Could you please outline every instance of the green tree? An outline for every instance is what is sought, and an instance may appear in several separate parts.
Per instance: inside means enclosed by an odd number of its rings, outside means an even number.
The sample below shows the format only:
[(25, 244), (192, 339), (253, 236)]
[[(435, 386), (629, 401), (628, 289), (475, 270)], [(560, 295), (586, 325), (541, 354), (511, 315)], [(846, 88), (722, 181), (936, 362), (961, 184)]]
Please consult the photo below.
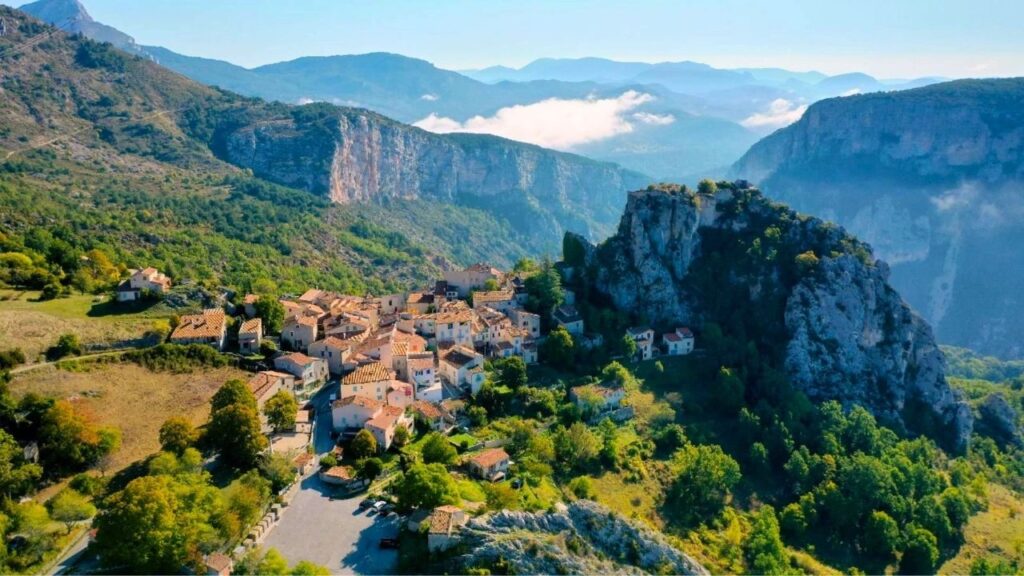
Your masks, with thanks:
[(508, 484), (504, 483), (492, 483), (484, 484), (484, 489), (488, 509), (497, 511), (498, 510), (515, 509), (519, 501), (519, 497), (516, 491)]
[(221, 386), (211, 399), (211, 415), (221, 409), (237, 403), (250, 408), (254, 411), (257, 409), (257, 401), (252, 391), (247, 383), (239, 379), (231, 379)]
[(410, 510), (419, 508), (428, 509), (445, 504), (456, 504), (459, 500), (459, 492), (454, 480), (443, 465), (437, 463), (431, 464), (416, 463), (411, 465), (407, 471), (398, 475), (393, 484), (393, 492), (396, 496), (398, 506), (403, 510)]
[(263, 557), (259, 563), (258, 568), (258, 574), (273, 576), (289, 576), (291, 573), (288, 568), (287, 560), (274, 548), (270, 548)]
[(906, 535), (904, 550), (899, 565), (899, 574), (914, 575), (934, 574), (939, 556), (939, 551), (936, 537), (930, 532), (923, 528), (912, 526)]
[(806, 516), (802, 507), (797, 503), (791, 503), (782, 509), (780, 520), (780, 528), (785, 535), (790, 538), (799, 538), (803, 536), (808, 526)]
[(171, 479), (165, 476), (144, 476), (130, 482), (123, 490), (112, 495), (104, 502), (104, 508), (96, 518), (94, 524), (97, 529), (95, 545), (104, 564), (128, 572), (157, 574), (162, 573), (177, 573), (185, 563), (187, 555), (186, 540), (180, 529), (176, 515), (178, 504)]
[(571, 479), (567, 486), (569, 490), (576, 498), (583, 499), (594, 499), (596, 495), (591, 479), (586, 476), (579, 476)]
[(525, 284), (528, 295), (528, 302), (527, 307), (533, 311), (539, 313), (546, 322), (550, 321), (551, 312), (564, 301), (564, 293), (561, 283), (561, 277), (550, 259), (545, 258), (541, 264), (538, 272), (526, 279)]
[(636, 357), (638, 347), (635, 339), (628, 334), (624, 334), (617, 342), (617, 346), (615, 352), (630, 360)]
[(553, 366), (567, 370), (573, 367), (574, 359), (575, 345), (571, 334), (564, 327), (560, 326), (551, 331), (541, 346), (541, 359)]
[(685, 525), (694, 525), (699, 522), (713, 518), (723, 509), (732, 488), (737, 484), (741, 477), (739, 465), (717, 445), (688, 445), (677, 453), (678, 475), (669, 492), (667, 500), (677, 519)]
[(717, 191), (717, 185), (714, 180), (710, 179), (701, 179), (698, 184), (698, 193), (705, 195), (714, 195)]
[(373, 456), (378, 453), (378, 446), (375, 437), (367, 429), (362, 429), (356, 435), (350, 443), (349, 448), (350, 455), (357, 460)]
[(38, 435), (40, 455), (44, 471), (56, 475), (78, 470), (95, 463), (100, 458), (108, 454), (116, 447), (115, 436), (112, 430), (99, 429), (95, 426), (89, 413), (80, 410), (65, 400), (58, 400), (52, 404), (42, 416)]
[(292, 576), (330, 576), (331, 572), (327, 567), (313, 563), (309, 561), (303, 560), (294, 565), (291, 571)]
[(457, 451), (450, 443), (446, 437), (436, 432), (432, 432), (426, 436), (421, 445), (421, 455), (425, 464), (437, 463), (447, 467), (452, 465), (457, 461), (458, 457)]
[(400, 449), (407, 445), (411, 438), (411, 434), (408, 428), (404, 425), (400, 425), (396, 427), (392, 440), (394, 446)]
[(263, 410), (268, 423), (275, 432), (279, 432), (283, 430), (291, 430), (295, 428), (296, 415), (299, 407), (297, 402), (292, 394), (285, 390), (280, 390), (267, 400)]
[(285, 316), (285, 311), (283, 305), (274, 297), (268, 294), (259, 295), (257, 300), (254, 304), (255, 317), (261, 318), (264, 330), (269, 334), (278, 334), (283, 327)]
[(582, 469), (587, 467), (596, 459), (600, 452), (602, 444), (601, 439), (595, 434), (582, 422), (575, 422), (569, 428), (560, 430), (555, 433), (554, 442), (558, 459), (569, 469)]
[(528, 381), (527, 370), (526, 364), (522, 358), (518, 356), (512, 356), (512, 357), (501, 359), (494, 362), (498, 374), (497, 381), (500, 385), (504, 385), (513, 390), (518, 390), (526, 385)]
[(84, 521), (96, 515), (96, 509), (85, 496), (71, 489), (64, 489), (49, 501), (47, 505), (52, 519), (64, 523), (69, 534), (74, 525), (78, 522)]
[(47, 351), (47, 357), (52, 360), (58, 360), (70, 356), (76, 356), (82, 354), (82, 349), (77, 335), (73, 334), (63, 334), (58, 339), (57, 343)]
[(274, 453), (270, 458), (263, 459), (260, 464), (260, 471), (271, 483), (272, 491), (276, 493), (289, 485), (295, 480), (296, 474), (291, 462), (291, 459), (283, 455)]
[(871, 513), (866, 522), (862, 533), (863, 545), (867, 553), (876, 558), (883, 560), (888, 560), (894, 557), (899, 547), (899, 528), (895, 520), (883, 511), (876, 510)]
[(5, 430), (0, 429), (0, 490), (7, 499), (24, 494), (34, 487), (42, 475), (43, 471), (39, 465), (26, 461), (23, 450), (12, 435)]
[(47, 510), (43, 505), (30, 501), (13, 505), (13, 512), (14, 528), (17, 533), (24, 537), (26, 546), (20, 554), (32, 559), (31, 565), (42, 559), (43, 554), (52, 547), (54, 539), (50, 532), (49, 527), (51, 520)]
[(377, 478), (383, 471), (384, 466), (382, 460), (376, 457), (370, 457), (359, 461), (357, 465), (357, 472), (359, 477), (371, 481)]
[(206, 435), (207, 442), (218, 451), (226, 463), (235, 467), (244, 469), (256, 466), (261, 453), (267, 448), (268, 440), (262, 433), (260, 420), (255, 408), (242, 403), (235, 403), (219, 409), (214, 412), (208, 427)]
[(747, 537), (744, 547), (744, 551), (748, 567), (752, 573), (769, 575), (787, 573), (788, 560), (780, 534), (779, 524), (774, 510), (771, 506), (765, 505), (755, 513), (752, 519), (750, 532)]
[(741, 379), (737, 376), (733, 370), (725, 367), (721, 367), (716, 378), (716, 392), (714, 396), (716, 406), (725, 414), (734, 414), (742, 407), (744, 398), (745, 388)]
[(162, 450), (174, 453), (179, 455), (194, 444), (197, 438), (196, 432), (188, 419), (180, 416), (175, 416), (166, 420), (161, 426), (159, 433), (159, 439)]

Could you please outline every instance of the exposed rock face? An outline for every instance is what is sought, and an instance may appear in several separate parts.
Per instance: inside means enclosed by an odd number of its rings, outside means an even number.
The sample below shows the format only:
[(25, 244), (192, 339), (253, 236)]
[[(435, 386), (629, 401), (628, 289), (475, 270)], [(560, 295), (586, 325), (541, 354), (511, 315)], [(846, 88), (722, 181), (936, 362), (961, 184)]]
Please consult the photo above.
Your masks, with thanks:
[(707, 570), (693, 559), (670, 545), (663, 535), (634, 523), (591, 501), (575, 501), (562, 512), (537, 514), (505, 511), (471, 520), (461, 532), (470, 552), (457, 559), (463, 570), (474, 566), (489, 565), (500, 558), (507, 562), (513, 574), (641, 574), (659, 571), (676, 574), (708, 574)]
[(769, 194), (803, 212), (836, 221), (873, 246), (877, 256), (893, 265), (893, 285), (934, 326), (941, 341), (1005, 357), (1024, 357), (1024, 325), (1013, 320), (1024, 314), (1024, 252), (1010, 249), (1024, 234), (1024, 79), (954, 81), (908, 91), (871, 94), (826, 100), (812, 105), (798, 122), (763, 139), (732, 167), (732, 175), (756, 181)]
[(646, 183), (644, 177), (612, 165), (489, 136), (435, 135), (362, 110), (333, 109), (329, 116), (312, 121), (285, 119), (258, 123), (238, 130), (226, 139), (226, 159), (270, 180), (328, 195), (335, 202), (383, 201), (389, 198), (424, 198), (469, 205), (494, 211), (524, 232), (548, 236), (553, 247), (567, 229), (594, 239), (607, 235), (621, 207), (627, 189)]
[(993, 393), (986, 397), (978, 409), (980, 417), (978, 423), (979, 432), (985, 433), (1003, 445), (1011, 444), (1022, 445), (1022, 439), (1017, 414), (1002, 393)]
[[(752, 190), (721, 191), (712, 196), (680, 191), (678, 187), (631, 192), (617, 234), (598, 247), (585, 245), (586, 270), (596, 288), (618, 308), (659, 327), (726, 319), (735, 310), (759, 317), (746, 336), (758, 340), (759, 349), (777, 351), (777, 360), (792, 382), (814, 400), (837, 400), (846, 405), (861, 404), (890, 425), (933, 435), (950, 446), (963, 447), (973, 426), (969, 408), (946, 383), (944, 359), (927, 324), (914, 313), (888, 284), (888, 266), (871, 258), (868, 248), (838, 228), (771, 203)], [(814, 260), (801, 264), (795, 256), (814, 252)], [(694, 277), (714, 279), (712, 285), (700, 284)], [(721, 294), (730, 294), (723, 304)]]

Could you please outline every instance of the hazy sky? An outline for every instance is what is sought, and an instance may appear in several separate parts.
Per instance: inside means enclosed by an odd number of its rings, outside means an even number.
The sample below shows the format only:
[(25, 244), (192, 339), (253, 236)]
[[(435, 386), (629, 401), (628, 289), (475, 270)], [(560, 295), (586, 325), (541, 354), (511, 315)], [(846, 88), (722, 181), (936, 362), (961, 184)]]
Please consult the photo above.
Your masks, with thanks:
[(533, 0), (84, 0), (94, 18), (133, 35), (139, 43), (163, 46), (187, 54), (216, 58), (251, 66), (306, 56), (387, 51), (426, 59), (441, 67), (456, 69), (500, 64), (520, 66), (536, 58), (594, 56), (643, 61), (694, 60), (721, 67), (774, 66), (831, 73), (861, 71), (882, 77), (1024, 75), (1024, 0), (771, 0), (625, 0), (621, 1)]

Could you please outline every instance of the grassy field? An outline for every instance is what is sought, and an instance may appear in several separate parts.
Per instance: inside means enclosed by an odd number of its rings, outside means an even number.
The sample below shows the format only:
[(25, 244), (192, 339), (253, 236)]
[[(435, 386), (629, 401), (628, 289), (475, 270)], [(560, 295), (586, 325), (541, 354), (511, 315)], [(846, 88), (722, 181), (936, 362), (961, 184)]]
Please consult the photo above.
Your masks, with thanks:
[(1003, 486), (989, 484), (989, 510), (976, 515), (969, 520), (965, 532), (965, 542), (957, 555), (945, 563), (938, 571), (942, 574), (967, 574), (971, 564), (975, 559), (985, 557), (1010, 561), (1021, 559), (1024, 554), (1024, 500)]
[(168, 317), (169, 313), (163, 308), (120, 314), (100, 297), (89, 295), (76, 295), (43, 302), (36, 301), (38, 293), (7, 290), (0, 290), (0, 350), (19, 347), (24, 351), (30, 362), (35, 361), (40, 354), (53, 345), (61, 334), (70, 333), (76, 334), (84, 346), (97, 345), (109, 345), (140, 337), (162, 318)]
[(185, 374), (155, 373), (134, 364), (102, 365), (86, 372), (69, 372), (47, 367), (15, 375), (10, 389), (17, 398), (29, 392), (67, 399), (75, 398), (94, 415), (100, 424), (118, 426), (122, 433), (122, 447), (114, 456), (110, 469), (118, 470), (154, 452), (159, 449), (158, 431), (165, 418), (176, 415), (186, 415), (196, 424), (203, 423), (208, 415), (208, 401), (221, 384), (232, 378), (247, 379), (248, 373), (233, 368), (201, 369)]

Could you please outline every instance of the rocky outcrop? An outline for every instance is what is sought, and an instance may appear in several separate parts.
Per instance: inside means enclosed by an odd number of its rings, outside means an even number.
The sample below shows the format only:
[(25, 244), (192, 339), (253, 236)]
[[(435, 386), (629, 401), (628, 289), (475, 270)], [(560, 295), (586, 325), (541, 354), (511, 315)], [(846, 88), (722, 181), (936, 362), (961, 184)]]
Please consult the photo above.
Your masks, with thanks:
[(672, 546), (663, 535), (633, 522), (591, 501), (575, 501), (561, 511), (535, 514), (524, 512), (503, 511), (472, 520), (461, 531), (464, 548), (469, 551), (455, 560), (463, 572), (472, 567), (488, 567), (500, 560), (507, 563), (512, 574), (643, 574), (647, 573), (708, 574), (707, 570), (693, 559)]
[(907, 91), (870, 94), (825, 100), (811, 106), (801, 120), (755, 144), (732, 168), (732, 175), (756, 181), (765, 192), (801, 211), (837, 222), (874, 247), (876, 255), (892, 265), (892, 284), (934, 326), (941, 341), (1004, 357), (1024, 357), (1024, 324), (1012, 321), (1024, 312), (1024, 301), (1016, 297), (1024, 288), (1024, 253), (1006, 248), (1020, 243), (1024, 230), (1024, 78), (949, 82)]
[(978, 424), (978, 431), (991, 437), (1002, 445), (1022, 445), (1022, 437), (1017, 414), (1004, 395), (1000, 393), (993, 393), (988, 395), (978, 408), (979, 417)]
[(757, 190), (739, 188), (705, 196), (670, 186), (631, 192), (617, 234), (596, 248), (576, 238), (583, 247), (584, 270), (595, 289), (638, 320), (666, 328), (680, 323), (699, 326), (705, 321), (734, 324), (739, 313), (747, 338), (753, 339), (760, 349), (776, 354), (774, 361), (813, 401), (837, 400), (846, 405), (863, 405), (890, 426), (931, 434), (948, 446), (964, 447), (973, 424), (969, 408), (946, 383), (943, 357), (926, 322), (913, 312), (888, 283), (888, 266), (872, 258), (869, 249), (841, 229), (769, 202)]
[(617, 166), (489, 136), (469, 135), (438, 135), (405, 125), (363, 110), (330, 108), (327, 114), (310, 119), (297, 114), (290, 118), (260, 122), (238, 129), (226, 139), (225, 160), (252, 170), (257, 175), (280, 183), (324, 194), (336, 202), (379, 202), (397, 198), (422, 198), (467, 205), (488, 210), (508, 220), (522, 232), (547, 236), (554, 247), (567, 229), (595, 239), (608, 234), (625, 198), (625, 190), (647, 183), (642, 175), (626, 171)]

